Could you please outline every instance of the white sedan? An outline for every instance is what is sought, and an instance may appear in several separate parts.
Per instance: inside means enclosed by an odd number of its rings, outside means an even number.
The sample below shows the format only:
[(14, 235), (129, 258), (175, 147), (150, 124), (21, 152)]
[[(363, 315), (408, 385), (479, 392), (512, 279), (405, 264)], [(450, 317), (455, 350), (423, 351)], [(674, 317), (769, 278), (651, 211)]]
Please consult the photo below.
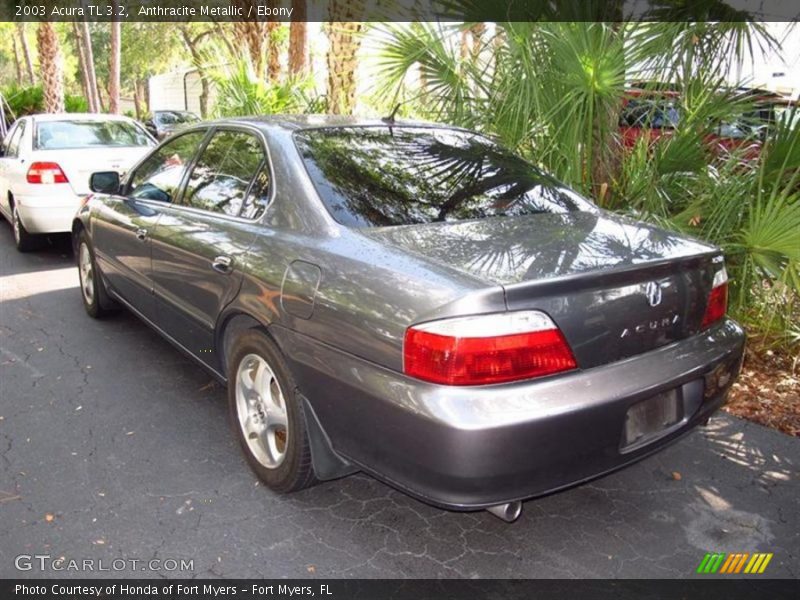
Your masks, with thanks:
[(122, 174), (132, 167), (156, 142), (137, 121), (121, 116), (97, 114), (44, 114), (22, 117), (14, 123), (0, 147), (0, 211), (13, 225), (15, 243), (20, 252), (36, 248), (39, 234), (69, 232), (73, 218), (82, 200), (90, 193), (89, 178), (94, 171), (116, 171)]

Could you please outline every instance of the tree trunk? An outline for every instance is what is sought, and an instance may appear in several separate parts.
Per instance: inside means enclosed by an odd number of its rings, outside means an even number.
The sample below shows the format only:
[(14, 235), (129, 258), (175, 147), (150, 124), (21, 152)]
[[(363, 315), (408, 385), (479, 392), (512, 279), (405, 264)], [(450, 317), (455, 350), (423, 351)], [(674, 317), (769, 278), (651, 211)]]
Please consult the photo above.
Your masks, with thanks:
[(361, 34), (364, 29), (364, 23), (352, 20), (361, 17), (363, 10), (363, 0), (331, 0), (329, 6), (331, 21), (327, 23), (326, 32), (329, 39), (329, 49), (327, 55), (328, 79), (328, 110), (333, 114), (352, 114), (355, 106), (357, 55), (361, 42)]
[(52, 22), (43, 21), (38, 24), (37, 37), (37, 44), (42, 80), (45, 112), (52, 113), (60, 113), (65, 111), (63, 71), (62, 58), (56, 32)]
[(140, 93), (140, 86), (138, 80), (134, 86), (134, 103), (136, 119), (139, 121), (143, 121), (142, 114)]
[(16, 36), (12, 36), (15, 70), (16, 74), (16, 78), (18, 82), (22, 82), (23, 76), (22, 71), (22, 67), (21, 63), (18, 49)]
[(36, 78), (34, 73), (32, 57), (28, 43), (25, 34), (25, 23), (17, 22), (17, 30), (19, 35), (23, 57), (25, 60), (25, 64), (28, 77), (29, 83), (32, 86), (36, 84)]
[[(214, 23), (214, 28), (219, 38), (224, 44), (230, 57), (233, 58), (237, 57), (237, 51), (230, 38), (232, 37), (229, 32), (232, 27), (223, 27), (221, 23), (218, 22)], [(233, 35), (237, 35), (235, 27), (233, 30)]]
[(181, 32), (184, 42), (191, 56), (193, 65), (197, 68), (201, 83), (201, 92), (199, 100), (201, 116), (205, 119), (208, 115), (208, 102), (210, 94), (210, 88), (208, 78), (204, 69), (204, 61), (199, 46), (202, 39), (211, 34), (213, 30), (208, 30), (201, 33), (193, 38), (188, 25), (181, 25)]
[(73, 33), (77, 52), (83, 92), (87, 102), (89, 112), (96, 112), (93, 102), (93, 98), (90, 87), (84, 45), (82, 39), (81, 28), (78, 22), (74, 20), (73, 25)]
[(472, 37), (472, 53), (474, 58), (477, 58), (482, 48), (483, 42), (483, 36), (485, 33), (487, 28), (485, 23), (475, 23), (470, 28), (470, 33)]
[(79, 24), (81, 32), (80, 40), (83, 45), (84, 56), (85, 54), (88, 82), (88, 86), (91, 97), (89, 102), (91, 112), (101, 112), (101, 105), (96, 73), (94, 59), (94, 54), (92, 45), (91, 32), (87, 21), (83, 21)]
[(148, 115), (149, 110), (147, 98), (147, 79), (140, 79), (135, 82), (134, 91), (134, 98), (137, 120), (141, 121), (145, 120), (147, 113)]
[[(113, 114), (120, 114), (120, 72), (121, 50), (121, 22), (115, 17), (111, 22), (111, 40), (109, 62), (109, 79), (108, 83), (109, 105), (109, 112)], [(116, 0), (112, 0), (112, 6), (116, 15), (118, 4)]]
[(273, 21), (267, 21), (268, 53), (268, 80), (273, 83), (278, 81), (280, 77), (281, 66), (280, 61), (280, 48), (277, 37), (280, 23)]
[(293, 16), (297, 18), (297, 21), (292, 21), (290, 25), (289, 54), (288, 52), (288, 69), (290, 74), (294, 76), (301, 76), (305, 74), (307, 65), (307, 25), (305, 21), (307, 15), (306, 0), (292, 0)]
[[(256, 76), (260, 79), (264, 77), (264, 54), (265, 44), (267, 40), (268, 22), (258, 22), (234, 21), (232, 24), (238, 43), (244, 42), (250, 62)], [(235, 4), (240, 7), (245, 15), (250, 14), (255, 14), (258, 2), (255, 0), (235, 0)]]

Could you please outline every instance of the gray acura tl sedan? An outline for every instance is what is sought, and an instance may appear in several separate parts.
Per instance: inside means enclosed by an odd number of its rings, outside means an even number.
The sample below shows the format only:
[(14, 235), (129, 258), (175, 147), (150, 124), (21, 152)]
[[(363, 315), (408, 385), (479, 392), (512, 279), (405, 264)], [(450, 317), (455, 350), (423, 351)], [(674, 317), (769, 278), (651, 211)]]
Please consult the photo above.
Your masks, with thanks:
[(94, 173), (90, 181), (94, 194), (79, 210), (72, 227), (85, 310), (95, 318), (124, 305), (227, 385), (231, 422), (249, 465), (271, 489), (286, 493), (360, 470), (433, 505), (459, 510), (487, 509), (510, 522), (519, 515), (522, 501), (603, 475), (656, 452), (703, 422), (721, 405), (741, 365), (745, 333), (726, 316), (727, 276), (721, 250), (652, 226), (609, 214), (486, 137), (458, 128), (419, 123), (309, 116), (228, 120), (189, 127), (154, 149), (120, 181), (117, 173)]

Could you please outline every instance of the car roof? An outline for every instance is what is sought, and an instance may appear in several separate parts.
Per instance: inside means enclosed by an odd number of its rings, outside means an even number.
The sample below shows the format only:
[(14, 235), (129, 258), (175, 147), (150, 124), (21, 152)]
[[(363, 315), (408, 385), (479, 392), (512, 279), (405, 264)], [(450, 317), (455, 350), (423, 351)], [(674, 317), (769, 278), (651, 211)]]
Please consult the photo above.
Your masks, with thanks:
[(105, 120), (119, 120), (130, 121), (130, 118), (122, 115), (97, 113), (42, 113), (38, 114), (30, 115), (33, 119), (39, 122), (52, 121), (79, 121), (84, 120), (88, 121)]
[(292, 131), (306, 129), (330, 127), (385, 126), (391, 125), (399, 127), (417, 126), (422, 127), (437, 127), (459, 129), (458, 127), (422, 121), (403, 120), (398, 119), (391, 124), (378, 118), (368, 118), (351, 116), (312, 114), (288, 114), (286, 115), (266, 115), (249, 117), (224, 119), (214, 122), (219, 124), (226, 123), (240, 123), (258, 126), (286, 129)]

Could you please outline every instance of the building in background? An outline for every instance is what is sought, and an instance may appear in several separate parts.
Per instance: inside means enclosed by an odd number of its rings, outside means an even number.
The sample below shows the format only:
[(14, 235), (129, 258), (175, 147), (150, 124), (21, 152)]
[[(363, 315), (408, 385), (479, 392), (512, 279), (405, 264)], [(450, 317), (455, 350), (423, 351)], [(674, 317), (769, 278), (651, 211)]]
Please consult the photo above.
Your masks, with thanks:
[[(202, 91), (201, 78), (197, 69), (192, 68), (164, 73), (153, 76), (148, 80), (149, 102), (148, 110), (151, 112), (159, 110), (173, 110), (188, 111), (200, 115), (202, 112), (200, 108), (200, 98)], [(214, 84), (210, 81), (209, 90), (209, 110), (213, 105), (216, 94)]]

